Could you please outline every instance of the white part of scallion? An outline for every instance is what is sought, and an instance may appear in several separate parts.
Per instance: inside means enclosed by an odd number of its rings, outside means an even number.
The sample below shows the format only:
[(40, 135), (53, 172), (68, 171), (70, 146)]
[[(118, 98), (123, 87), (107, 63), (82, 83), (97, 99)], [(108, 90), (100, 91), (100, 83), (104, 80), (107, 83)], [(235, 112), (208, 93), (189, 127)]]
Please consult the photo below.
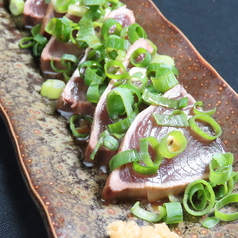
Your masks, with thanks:
[(40, 92), (42, 96), (46, 97), (50, 99), (58, 99), (60, 96), (65, 86), (65, 83), (63, 81), (55, 79), (47, 79), (42, 85), (41, 92)]
[(13, 15), (17, 16), (23, 13), (24, 9), (24, 0), (10, 0), (10, 4), (9, 7), (10, 11)]

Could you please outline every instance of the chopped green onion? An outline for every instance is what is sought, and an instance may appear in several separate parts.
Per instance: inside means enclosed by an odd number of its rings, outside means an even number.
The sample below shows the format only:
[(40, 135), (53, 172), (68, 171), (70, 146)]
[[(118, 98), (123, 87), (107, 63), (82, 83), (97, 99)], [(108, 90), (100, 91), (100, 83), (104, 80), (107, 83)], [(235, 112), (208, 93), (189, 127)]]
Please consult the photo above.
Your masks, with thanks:
[(178, 84), (178, 80), (177, 80), (172, 72), (169, 73), (158, 78), (151, 77), (151, 80), (154, 86), (157, 91), (163, 93), (167, 91), (173, 87)]
[[(145, 138), (141, 138), (140, 141), (140, 155), (142, 159), (146, 166), (152, 166), (156, 165), (159, 166), (161, 162), (161, 155), (160, 155), (158, 147), (159, 147), (159, 143), (157, 139), (153, 137), (147, 137)], [(152, 148), (155, 153), (155, 158), (154, 163), (152, 160), (149, 153), (149, 146), (150, 144)]]
[(61, 57), (60, 62), (66, 69), (57, 69), (54, 65), (54, 58), (51, 62), (51, 67), (57, 72), (62, 72), (60, 73), (66, 72), (70, 69), (71, 69), (72, 64), (75, 64), (78, 60), (76, 56), (71, 54), (65, 54)]
[(147, 89), (145, 89), (142, 95), (142, 99), (147, 103), (149, 104), (161, 106), (170, 108), (175, 109), (180, 109), (186, 107), (188, 103), (188, 98), (186, 97), (182, 98), (177, 100), (178, 99), (171, 99), (164, 97), (160, 94), (151, 92)]
[(131, 54), (130, 61), (134, 66), (139, 67), (146, 67), (150, 64), (152, 56), (151, 55), (146, 49), (142, 48), (139, 48), (137, 49)]
[(17, 16), (23, 13), (24, 9), (24, 0), (10, 0), (10, 2), (9, 9), (12, 14), (16, 16)]
[(119, 7), (125, 5), (123, 3), (118, 0), (107, 0), (108, 4), (110, 5), (112, 10), (119, 8)]
[[(204, 105), (202, 101), (199, 101), (195, 102), (195, 103), (193, 107), (193, 112), (195, 115), (200, 114), (206, 114), (210, 116), (211, 116), (216, 112), (216, 108), (206, 111), (203, 111), (203, 107)], [(200, 109), (197, 108), (202, 108)]]
[(79, 25), (79, 29), (75, 40), (76, 40), (78, 44), (81, 44), (83, 42), (87, 44), (90, 47), (94, 49), (96, 49), (103, 45), (102, 44), (99, 38), (96, 34), (92, 20), (92, 16), (93, 17), (95, 13), (94, 11), (90, 9), (86, 13), (81, 19), (78, 24)]
[(138, 67), (134, 67), (129, 70), (129, 72), (130, 76), (127, 81), (127, 83), (132, 85), (138, 89), (141, 93), (143, 91), (148, 82), (148, 78), (146, 74), (146, 68)]
[[(128, 117), (121, 119), (121, 118), (115, 122), (111, 124), (108, 125), (108, 127), (109, 131), (113, 134), (117, 133), (121, 134), (125, 133), (137, 115), (138, 113), (138, 108), (141, 102), (141, 96), (137, 89), (134, 87), (130, 85), (126, 84), (123, 84), (114, 89), (116, 90), (115, 95), (112, 91), (108, 93), (107, 98), (106, 105), (110, 108), (108, 108), (111, 112), (112, 113), (110, 117), (113, 119), (118, 119), (118, 116), (123, 116), (126, 112), (127, 116)], [(117, 100), (112, 99), (116, 96)], [(130, 114), (132, 108), (133, 112), (131, 113)], [(128, 108), (125, 111), (124, 108)], [(119, 109), (119, 106), (121, 110), (117, 110)], [(128, 101), (131, 100), (131, 103)], [(121, 111), (121, 113), (117, 113)], [(113, 103), (110, 102), (112, 101)]]
[(119, 61), (115, 60), (111, 60), (111, 61), (106, 62), (104, 66), (105, 72), (108, 77), (112, 79), (121, 80), (125, 79), (129, 77), (129, 74), (122, 63)]
[(237, 203), (238, 201), (238, 194), (230, 194), (219, 200), (215, 205), (214, 210), (215, 216), (223, 221), (232, 221), (238, 219), (238, 212), (228, 213), (229, 212), (224, 212), (220, 211), (222, 208), (228, 205), (233, 203)]
[(141, 164), (137, 161), (133, 162), (133, 169), (137, 172), (144, 175), (156, 175), (158, 170), (159, 165), (158, 167), (158, 165), (150, 166), (145, 166)]
[(89, 102), (98, 103), (99, 100), (102, 94), (106, 87), (106, 85), (101, 85), (97, 83), (91, 83), (88, 88), (86, 95), (86, 97)]
[(68, 13), (71, 15), (81, 17), (87, 12), (88, 8), (84, 6), (75, 4), (70, 4), (68, 7)]
[(173, 66), (165, 64), (159, 63), (153, 63), (148, 66), (147, 73), (151, 80), (154, 86), (157, 91), (163, 93), (170, 89), (176, 85), (178, 84), (178, 80), (176, 79), (175, 74), (177, 75), (178, 73), (177, 69)]
[(101, 33), (103, 38), (106, 39), (111, 35), (113, 34), (114, 35), (120, 35), (121, 29), (122, 31), (122, 26), (119, 22), (112, 18), (110, 18), (105, 21), (104, 22), (102, 26)]
[(232, 166), (234, 159), (233, 154), (229, 153), (221, 154), (222, 153), (217, 153), (212, 156), (212, 159), (209, 165), (210, 170), (209, 179), (211, 182), (218, 185), (223, 184), (229, 180), (232, 174)]
[(238, 181), (238, 172), (234, 172), (233, 170), (232, 175), (233, 176), (231, 176), (233, 181), (235, 182), (233, 183), (237, 183)]
[[(163, 158), (160, 154), (158, 149), (159, 145), (159, 143), (157, 139), (153, 137), (148, 137), (140, 139), (140, 151), (139, 153), (141, 158), (145, 165), (140, 164), (136, 161), (137, 162), (133, 162), (133, 169), (140, 174), (151, 175), (157, 174), (158, 169), (161, 163)], [(152, 160), (149, 153), (149, 146), (150, 144), (152, 148), (155, 153), (155, 158), (153, 162)]]
[(182, 198), (182, 197), (178, 195), (170, 194), (168, 194), (168, 198), (170, 202), (180, 202), (181, 204)]
[(136, 202), (131, 209), (132, 214), (139, 218), (149, 222), (157, 223), (158, 222), (163, 218), (164, 214), (162, 213), (158, 214), (153, 212), (147, 211), (144, 209), (140, 207), (140, 202)]
[(132, 44), (137, 40), (141, 38), (147, 39), (147, 35), (144, 29), (145, 28), (142, 28), (139, 24), (135, 23), (133, 24), (132, 24), (128, 27), (127, 32), (128, 30), (128, 37), (131, 44)]
[(102, 52), (103, 51), (99, 49), (101, 48), (97, 49), (92, 49), (88, 54), (88, 60), (90, 60), (94, 61), (98, 63), (99, 61), (99, 63), (104, 60), (104, 56)]
[(87, 60), (83, 62), (79, 65), (78, 69), (79, 69), (80, 72), (83, 68), (91, 67), (91, 68), (96, 70), (102, 67), (100, 63), (94, 60)]
[(35, 42), (33, 41), (33, 37), (25, 37), (21, 39), (19, 43), (20, 47), (24, 49), (25, 48), (29, 48), (33, 46), (34, 46)]
[(210, 229), (217, 225), (220, 221), (220, 219), (216, 217), (209, 217), (202, 222), (202, 226), (208, 229)]
[(163, 206), (164, 207), (166, 211), (166, 215), (163, 218), (165, 223), (168, 224), (175, 224), (183, 221), (183, 212), (182, 207), (180, 202), (173, 202), (169, 203), (164, 203)]
[(59, 73), (63, 73), (65, 79), (68, 80), (70, 77), (72, 72), (74, 71), (76, 63), (78, 62), (78, 60), (76, 56), (71, 54), (65, 54), (61, 57), (60, 62), (60, 63), (63, 67), (63, 69), (57, 68), (56, 67), (54, 64), (54, 58), (52, 58), (50, 62), (51, 66), (54, 71)]
[[(124, 50), (118, 50), (116, 51), (115, 49), (116, 54), (115, 55), (115, 60), (117, 60), (123, 63), (125, 60), (126, 55), (126, 51)], [(110, 52), (109, 53), (109, 54), (113, 52), (112, 51)]]
[(72, 4), (74, 4), (78, 1), (76, 0), (53, 0), (52, 3), (53, 1), (54, 8), (56, 12), (62, 13), (66, 13), (68, 10), (68, 6)]
[(179, 202), (169, 203), (164, 203), (163, 206), (159, 206), (159, 213), (151, 212), (144, 209), (140, 207), (140, 202), (136, 202), (131, 209), (132, 214), (139, 218), (149, 222), (156, 223), (160, 222), (163, 218), (166, 224), (173, 224), (181, 222), (183, 220), (183, 216), (181, 204)]
[(106, 131), (104, 131), (100, 134), (99, 139), (93, 151), (90, 156), (90, 159), (93, 160), (94, 160), (96, 154), (100, 148), (102, 146), (103, 146), (109, 149), (109, 150), (113, 150), (116, 151), (118, 149), (119, 145), (118, 141), (116, 141), (116, 139), (111, 136), (109, 132), (105, 130)]
[(35, 43), (33, 46), (33, 55), (36, 56), (40, 56), (42, 52), (48, 41), (47, 38), (38, 33), (38, 35), (37, 33), (34, 37), (33, 35), (33, 40)]
[[(89, 137), (90, 131), (90, 126), (92, 122), (92, 118), (88, 116), (84, 115), (80, 115), (79, 114), (75, 115), (72, 115), (69, 120), (70, 126), (70, 130), (71, 128), (72, 133), (76, 138), (81, 140), (85, 140)], [(84, 123), (87, 122), (89, 123)]]
[(111, 134), (116, 134), (114, 133), (119, 134), (117, 133), (121, 134), (124, 134), (127, 130), (135, 118), (137, 116), (138, 112), (136, 109), (134, 112), (133, 110), (133, 113), (125, 118), (118, 121), (114, 123), (108, 125), (108, 128)]
[(112, 157), (109, 163), (110, 172), (117, 168), (121, 166), (135, 161), (139, 161), (140, 159), (139, 152), (135, 150), (128, 150), (121, 152), (116, 154), (116, 155)]
[(104, 44), (105, 48), (110, 52), (114, 50), (124, 50), (124, 51), (128, 50), (129, 46), (129, 44), (128, 40), (118, 37), (120, 36), (115, 35), (111, 35), (107, 37)]
[[(186, 211), (190, 214), (194, 216), (201, 216), (209, 212), (213, 207), (215, 203), (215, 195), (211, 185), (206, 181), (201, 179), (199, 180), (194, 181), (187, 186), (184, 193), (183, 204)], [(193, 202), (196, 201), (196, 203)]]
[(109, 117), (113, 119), (117, 119), (118, 117), (123, 115), (126, 113), (127, 116), (131, 115), (133, 111), (132, 104), (133, 106), (134, 101), (132, 93), (129, 89), (126, 88), (116, 87), (107, 94), (106, 105)]
[[(220, 136), (222, 132), (220, 125), (211, 117), (205, 114), (199, 114), (194, 116), (189, 119), (189, 125), (192, 131), (202, 139), (207, 141), (211, 141), (214, 140)], [(205, 129), (201, 128), (197, 123), (197, 121), (201, 122), (202, 124), (203, 125), (211, 127), (213, 131), (211, 133), (210, 129), (209, 131), (205, 131)]]
[(50, 99), (58, 99), (60, 97), (63, 90), (65, 86), (65, 83), (63, 81), (55, 79), (48, 79), (42, 84), (41, 91), (40, 90), (41, 95)]
[(103, 83), (106, 77), (106, 76), (102, 70), (101, 68), (97, 68), (92, 66), (93, 67), (87, 67), (84, 74), (84, 81), (87, 86), (88, 86), (93, 83), (95, 84), (99, 84), (99, 85)]
[(172, 57), (165, 55), (161, 55), (157, 54), (153, 56), (151, 63), (162, 63), (162, 64), (174, 66), (175, 65), (174, 60)]
[(147, 69), (147, 73), (149, 77), (151, 77), (158, 78), (168, 74), (172, 72), (173, 74), (178, 75), (178, 71), (177, 68), (170, 64), (158, 63), (151, 63)]
[(180, 127), (186, 127), (190, 124), (188, 124), (188, 120), (186, 114), (182, 111), (178, 110), (174, 110), (171, 114), (159, 114), (153, 113), (153, 116), (157, 124), (161, 126), (165, 126)]
[(21, 48), (28, 48), (32, 47), (33, 51), (33, 55), (36, 56), (40, 56), (44, 48), (48, 41), (46, 37), (42, 36), (40, 33), (41, 28), (41, 24), (38, 24), (32, 28), (31, 31), (31, 35), (33, 35), (29, 37), (25, 37), (20, 40), (19, 44)]
[(114, 138), (114, 137), (110, 135), (106, 135), (104, 138), (103, 145), (107, 148), (113, 151), (116, 151), (118, 149), (119, 145), (119, 144), (118, 140)]
[[(95, 103), (97, 103), (100, 97), (105, 89), (106, 85), (105, 82), (106, 76), (103, 71), (100, 64), (98, 62), (87, 60), (80, 64), (78, 68), (81, 75), (84, 79), (84, 83), (89, 87), (87, 91), (86, 97), (88, 101)], [(86, 71), (85, 69), (86, 67)]]
[(76, 24), (72, 21), (66, 17), (65, 16), (61, 18), (52, 18), (46, 26), (45, 29), (46, 32), (56, 37), (56, 39), (60, 42), (66, 43), (69, 41), (72, 28), (74, 28)]
[(141, 95), (138, 89), (132, 85), (128, 84), (129, 83), (125, 83), (118, 86), (121, 88), (126, 88), (130, 90), (132, 92), (134, 100), (136, 103), (136, 104), (133, 105), (136, 105), (137, 103), (137, 107), (138, 106), (141, 104), (142, 100)]
[(181, 131), (175, 130), (169, 133), (164, 137), (163, 137), (159, 143), (159, 151), (162, 156), (166, 158), (172, 158), (179, 154), (185, 150), (187, 146), (187, 140), (186, 138)]
[(213, 188), (215, 194), (216, 200), (218, 200), (224, 197), (229, 194), (231, 194), (234, 188), (234, 184), (235, 184), (233, 179), (232, 177), (226, 182), (225, 182), (222, 184), (216, 185), (218, 184), (211, 183), (211, 185)]

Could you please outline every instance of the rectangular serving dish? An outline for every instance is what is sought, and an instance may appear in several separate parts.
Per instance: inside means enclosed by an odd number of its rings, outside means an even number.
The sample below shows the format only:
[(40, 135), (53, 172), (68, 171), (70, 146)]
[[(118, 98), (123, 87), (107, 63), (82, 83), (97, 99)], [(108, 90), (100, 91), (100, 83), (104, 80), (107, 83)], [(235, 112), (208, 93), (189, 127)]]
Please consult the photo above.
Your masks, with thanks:
[[(85, 168), (81, 163), (82, 159), (79, 155), (82, 151), (78, 143), (73, 140), (68, 129), (66, 120), (55, 113), (55, 102), (40, 96), (39, 92), (43, 79), (35, 62), (27, 50), (23, 50), (18, 47), (18, 43), (21, 38), (21, 34), (16, 28), (12, 18), (3, 7), (3, 2), (1, 2), (1, 24), (0, 31), (2, 36), (0, 61), (2, 67), (0, 73), (1, 82), (0, 89), (0, 103), (1, 113), (5, 118), (17, 150), (20, 167), (29, 188), (39, 208), (42, 212), (50, 235), (54, 237), (106, 237), (105, 229), (109, 223), (117, 219), (127, 220), (131, 204), (115, 205), (106, 205), (102, 203), (100, 194), (106, 178), (105, 174), (98, 170)], [(138, 23), (142, 25), (147, 32), (148, 36), (159, 48), (159, 53), (169, 55), (175, 58), (176, 64), (180, 75), (179, 79), (189, 93), (193, 95), (195, 99), (206, 102), (209, 109), (217, 106), (216, 119), (223, 129), (222, 139), (228, 150), (235, 155), (235, 166), (238, 158), (237, 144), (238, 138), (237, 132), (238, 120), (238, 96), (234, 91), (220, 76), (201, 56), (180, 30), (167, 20), (150, 0), (124, 0), (128, 8), (134, 11)], [(178, 225), (174, 230), (180, 234), (184, 233), (183, 237), (191, 237), (191, 234), (202, 234), (203, 228), (197, 223), (187, 221)], [(224, 234), (231, 229), (225, 224), (208, 231), (206, 235)], [(233, 222), (234, 230), (238, 228), (238, 224)], [(141, 225), (145, 223), (138, 220)]]

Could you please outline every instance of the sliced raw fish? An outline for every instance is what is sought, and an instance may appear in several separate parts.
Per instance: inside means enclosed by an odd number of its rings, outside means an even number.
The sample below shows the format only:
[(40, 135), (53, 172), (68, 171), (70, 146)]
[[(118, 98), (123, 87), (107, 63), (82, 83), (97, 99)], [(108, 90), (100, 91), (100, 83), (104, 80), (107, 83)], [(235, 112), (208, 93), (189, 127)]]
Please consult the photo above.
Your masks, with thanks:
[[(159, 141), (170, 132), (173, 130), (178, 130), (182, 131), (188, 142), (186, 149), (180, 154), (171, 159), (164, 159), (156, 175), (143, 175), (134, 171), (131, 162), (112, 171), (107, 180), (102, 195), (103, 199), (108, 202), (112, 201), (131, 200), (145, 200), (149, 202), (157, 202), (168, 197), (169, 194), (177, 195), (184, 191), (186, 186), (193, 181), (201, 178), (206, 179), (208, 176), (208, 165), (212, 158), (212, 154), (219, 152), (224, 153), (225, 149), (223, 144), (219, 138), (212, 142), (208, 143), (204, 143), (197, 140), (190, 132), (188, 128), (178, 128), (161, 126), (157, 126), (152, 114), (154, 113), (163, 114), (161, 113), (170, 114), (175, 109), (171, 109), (159, 106), (150, 106), (140, 113), (133, 122), (126, 134), (120, 146), (118, 153), (131, 149), (139, 150), (139, 139), (151, 136), (155, 137)], [(166, 92), (164, 96), (169, 98), (178, 99), (185, 96), (189, 98), (189, 105), (182, 110), (191, 118), (191, 108), (195, 101), (184, 89), (181, 85), (177, 85), (172, 89)]]

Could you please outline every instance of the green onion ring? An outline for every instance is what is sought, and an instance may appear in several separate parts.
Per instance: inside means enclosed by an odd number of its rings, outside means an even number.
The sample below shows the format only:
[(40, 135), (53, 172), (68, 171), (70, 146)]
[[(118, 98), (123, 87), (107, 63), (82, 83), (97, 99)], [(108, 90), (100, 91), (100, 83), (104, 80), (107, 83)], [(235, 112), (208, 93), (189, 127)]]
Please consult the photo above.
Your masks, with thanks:
[(220, 219), (216, 217), (210, 217), (206, 218), (202, 223), (202, 226), (208, 229), (210, 229), (217, 225), (220, 221)]
[(232, 170), (233, 170), (232, 166), (234, 159), (233, 154), (229, 153), (221, 154), (222, 153), (218, 153), (214, 154), (211, 161), (209, 165), (210, 171), (209, 176), (209, 180), (213, 183), (219, 185), (224, 183), (228, 181), (232, 175)]
[(186, 97), (182, 98), (177, 100), (178, 99), (172, 99), (164, 97), (162, 95), (157, 93), (151, 92), (146, 88), (145, 89), (142, 95), (142, 97), (143, 101), (148, 104), (161, 106), (170, 108), (175, 109), (180, 109), (186, 107), (188, 103), (188, 98)]
[(183, 218), (183, 212), (182, 208), (181, 203), (177, 202), (169, 203), (164, 203), (163, 206), (160, 206), (158, 207), (159, 213), (151, 212), (144, 209), (140, 207), (140, 203), (139, 201), (135, 203), (131, 209), (132, 214), (139, 218), (149, 222), (156, 223), (160, 222), (163, 219), (166, 224), (173, 224), (177, 223), (182, 222)]
[(94, 84), (103, 84), (104, 80), (105, 80), (106, 76), (102, 70), (103, 69), (99, 68), (87, 67), (85, 71), (84, 72), (84, 83), (88, 86), (93, 83)]
[[(130, 61), (134, 66), (139, 67), (147, 67), (150, 63), (152, 58), (151, 54), (145, 49), (143, 48), (139, 48), (137, 49), (131, 54)], [(140, 59), (140, 56), (142, 56), (142, 59)]]
[[(183, 205), (186, 211), (190, 214), (194, 216), (201, 216), (208, 213), (214, 206), (215, 202), (215, 195), (211, 185), (206, 181), (201, 179), (193, 182), (188, 185), (185, 190), (183, 200)], [(194, 194), (196, 194), (196, 192), (199, 196), (201, 200), (201, 198), (200, 196), (207, 198), (206, 208), (202, 203), (201, 207), (205, 207), (204, 209), (200, 210), (198, 210), (193, 207), (191, 207), (191, 205), (190, 201), (194, 200), (193, 199)], [(198, 186), (199, 186), (200, 192), (195, 188)], [(203, 198), (202, 197), (202, 202), (203, 204), (204, 202)], [(196, 205), (196, 207), (199, 207), (199, 206), (200, 205)]]
[[(146, 166), (152, 166), (157, 165), (159, 166), (161, 162), (161, 156), (158, 149), (159, 145), (159, 144), (158, 140), (154, 137), (150, 136), (151, 137), (141, 138), (139, 142), (140, 142), (140, 155), (142, 159)], [(154, 162), (151, 159), (149, 152), (149, 146), (150, 144), (152, 148), (156, 155), (156, 158)]]
[(109, 131), (111, 132), (109, 133), (116, 134), (114, 133), (119, 134), (117, 133), (121, 134), (124, 134), (127, 130), (135, 118), (138, 114), (138, 110), (134, 110), (132, 114), (123, 119), (111, 124), (110, 124), (107, 126)]
[(132, 93), (128, 88), (116, 87), (107, 94), (106, 101), (106, 106), (109, 117), (113, 119), (117, 119), (118, 117), (124, 115), (125, 113), (128, 117), (129, 116), (131, 115), (133, 111), (133, 107), (132, 106), (134, 103), (134, 98)]
[(72, 115), (69, 120), (70, 126), (70, 130), (71, 128), (72, 133), (77, 139), (81, 139), (85, 140), (89, 137), (89, 133), (87, 134), (85, 134), (79, 133), (77, 129), (76, 130), (75, 122), (81, 120), (81, 119), (89, 122), (92, 123), (92, 118), (90, 117), (89, 116), (76, 114), (77, 115)]
[(122, 88), (126, 88), (129, 89), (132, 93), (132, 94), (136, 96), (137, 100), (134, 101), (137, 102), (138, 107), (142, 102), (142, 99), (141, 94), (137, 87), (136, 87), (133, 85), (127, 84), (129, 83), (125, 83), (123, 84), (122, 84), (118, 87)]
[(178, 84), (178, 81), (172, 72), (171, 72), (167, 74), (157, 78), (158, 77), (152, 77), (150, 78), (155, 88), (159, 93), (163, 93), (174, 87), (174, 86)]
[[(141, 174), (148, 175), (153, 175), (157, 174), (158, 169), (161, 163), (163, 158), (159, 152), (158, 147), (159, 147), (159, 143), (157, 139), (153, 137), (148, 137), (140, 139), (140, 151), (139, 153), (141, 158), (145, 165), (139, 164), (137, 161), (133, 163), (133, 169), (137, 172)], [(152, 160), (149, 153), (149, 143), (156, 155), (154, 161), (152, 161)]]
[(91, 83), (89, 87), (88, 88), (86, 95), (86, 97), (89, 102), (98, 103), (99, 100), (102, 93), (101, 94), (100, 87), (102, 85), (100, 85), (96, 83)]
[(165, 55), (155, 54), (152, 59), (151, 63), (161, 63), (173, 66), (175, 65), (174, 59), (171, 57), (167, 55)]
[(135, 150), (128, 150), (121, 152), (116, 154), (116, 155), (112, 157), (109, 163), (110, 172), (117, 168), (123, 165), (132, 162), (141, 160), (140, 159), (139, 152)]
[(203, 103), (202, 101), (199, 101), (195, 102), (195, 103), (193, 107), (193, 113), (196, 115), (201, 114), (205, 114), (211, 116), (216, 112), (216, 107), (212, 109), (207, 111), (199, 110), (198, 107), (202, 109), (203, 109), (204, 104)]
[(119, 22), (112, 18), (110, 18), (105, 21), (104, 22), (102, 26), (101, 33), (103, 38), (106, 39), (111, 35), (113, 34), (114, 35), (120, 35), (121, 29), (122, 31), (122, 26)]
[(181, 131), (177, 130), (173, 130), (164, 137), (163, 137), (159, 143), (159, 151), (162, 156), (169, 159), (174, 157), (182, 152), (186, 149), (187, 145), (187, 140), (186, 138)]
[(129, 70), (129, 72), (130, 76), (127, 81), (127, 85), (128, 84), (132, 85), (137, 88), (138, 91), (142, 92), (145, 88), (148, 82), (148, 77), (146, 75), (146, 68), (138, 67), (134, 67)]
[(133, 169), (137, 172), (144, 175), (156, 175), (158, 170), (158, 165), (151, 166), (147, 166), (141, 165), (138, 161), (134, 161), (136, 162), (133, 162)]
[(62, 93), (65, 86), (65, 84), (62, 80), (52, 79), (48, 79), (42, 84), (40, 93), (41, 95), (50, 99), (59, 99)]
[(153, 113), (153, 116), (157, 124), (161, 126), (182, 127), (186, 127), (189, 125), (188, 122), (187, 116), (183, 111), (179, 110), (175, 110), (170, 114), (159, 114)]
[(218, 200), (226, 196), (227, 195), (231, 194), (234, 188), (234, 183), (235, 185), (233, 178), (231, 177), (228, 181), (224, 183), (219, 185), (211, 183), (211, 185), (213, 188), (215, 194), (216, 200)]
[(10, 11), (13, 15), (17, 16), (21, 14), (23, 14), (24, 8), (24, 4), (25, 4), (24, 0), (10, 0), (9, 9)]
[[(207, 141), (211, 141), (214, 140), (220, 136), (222, 132), (220, 125), (211, 117), (205, 114), (199, 114), (194, 116), (189, 119), (189, 125), (192, 131), (196, 134), (203, 139)], [(197, 125), (196, 120), (199, 120), (205, 123), (210, 125), (213, 128), (215, 135), (210, 135), (204, 131)]]
[(166, 210), (166, 214), (163, 219), (166, 224), (172, 224), (179, 223), (183, 221), (183, 210), (180, 202), (173, 202), (169, 203), (164, 203), (163, 206)]
[(232, 221), (238, 219), (238, 212), (231, 213), (227, 213), (219, 211), (222, 208), (231, 203), (237, 203), (238, 201), (238, 194), (236, 193), (234, 194), (230, 194), (226, 196), (220, 200), (216, 203), (214, 209), (215, 217), (216, 217), (224, 221)]
[(117, 139), (110, 135), (105, 135), (103, 142), (104, 147), (108, 148), (109, 150), (116, 151), (118, 148), (119, 147), (119, 143)]
[(105, 48), (110, 52), (110, 51), (115, 50), (124, 50), (124, 51), (128, 50), (129, 46), (129, 44), (128, 40), (118, 37), (120, 36), (114, 35), (109, 35), (111, 36), (107, 37), (104, 43)]
[(122, 62), (116, 60), (112, 60), (107, 62), (106, 62), (104, 66), (104, 69), (107, 76), (112, 79), (121, 80), (125, 79), (129, 77), (129, 74), (122, 63)]
[(142, 38), (146, 39), (147, 37), (146, 31), (138, 24), (136, 23), (132, 24), (128, 27), (128, 37), (131, 44), (132, 44), (137, 40), (141, 38)]
[(65, 68), (63, 69), (59, 69), (55, 67), (54, 62), (54, 58), (52, 58), (50, 62), (52, 69), (56, 72), (61, 73), (65, 73), (71, 69), (73, 64), (75, 64), (77, 61), (78, 60), (77, 57), (71, 54), (65, 54), (61, 57), (60, 62)]
[(147, 211), (144, 209), (140, 207), (140, 202), (136, 202), (131, 209), (132, 214), (139, 218), (149, 222), (157, 223), (158, 222), (162, 219), (164, 215), (163, 213), (157, 214), (153, 212)]

